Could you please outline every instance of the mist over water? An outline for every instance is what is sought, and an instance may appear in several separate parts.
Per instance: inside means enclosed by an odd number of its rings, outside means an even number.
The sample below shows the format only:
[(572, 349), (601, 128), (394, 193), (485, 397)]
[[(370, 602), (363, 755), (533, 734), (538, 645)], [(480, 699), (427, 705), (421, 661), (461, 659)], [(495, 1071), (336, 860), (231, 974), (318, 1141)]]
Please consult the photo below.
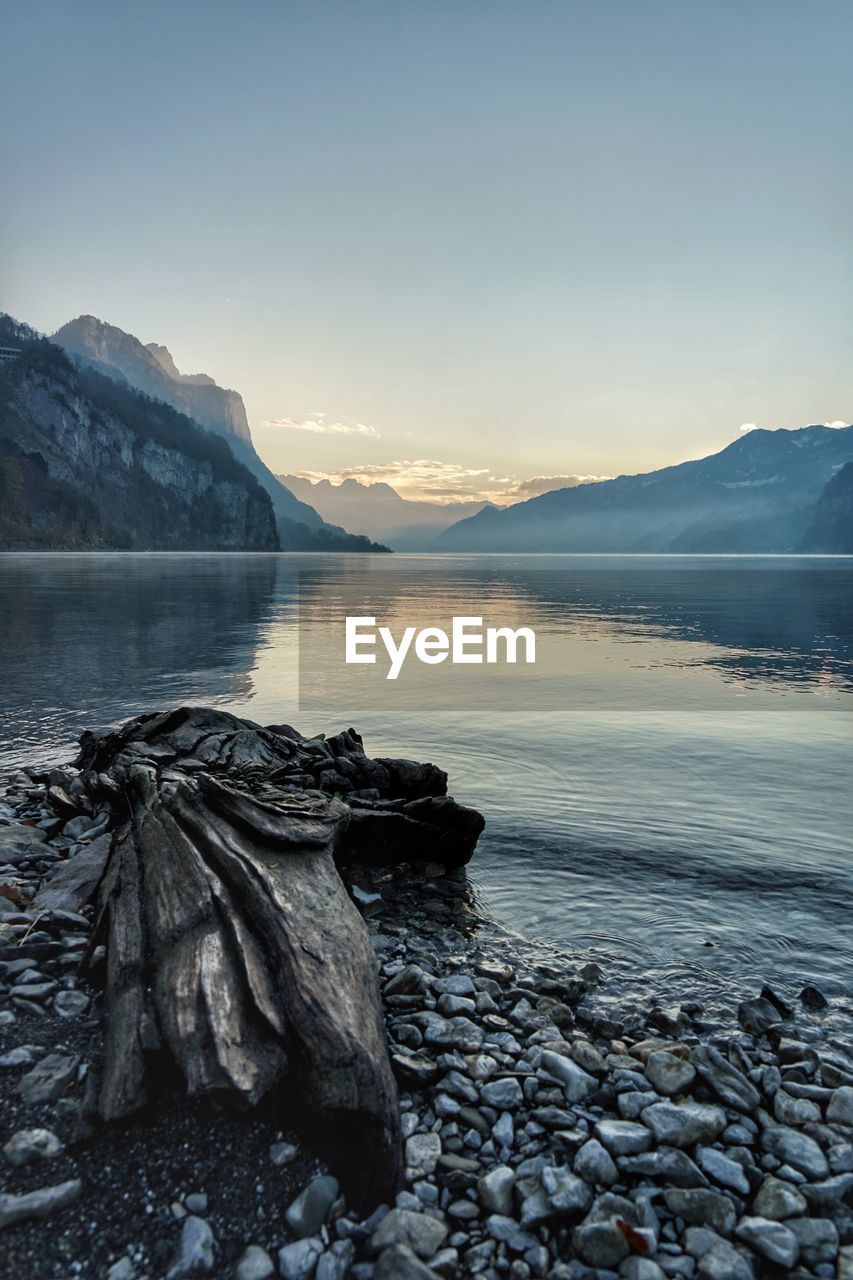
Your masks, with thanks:
[[(849, 904), (853, 897), (853, 653), (853, 559), (496, 556), (448, 557), (141, 555), (0, 555), (2, 694), (0, 769), (70, 757), (79, 731), (114, 724), (138, 712), (186, 702), (211, 703), (263, 723), (290, 721), (309, 734), (356, 724), (369, 753), (431, 758), (449, 771), (452, 794), (484, 811), (488, 826), (470, 870), (484, 909), (527, 938), (599, 960), (618, 986), (669, 999), (710, 992), (725, 999), (766, 979), (790, 990), (808, 978), (838, 996), (853, 989)], [(368, 600), (379, 618), (421, 625), (437, 613), (506, 614), (535, 629), (541, 660), (528, 683), (512, 682), (505, 668), (456, 676), (451, 697), (436, 671), (418, 671), (396, 702), (370, 684), (344, 683), (305, 653), (310, 618), (335, 635), (353, 601)]]

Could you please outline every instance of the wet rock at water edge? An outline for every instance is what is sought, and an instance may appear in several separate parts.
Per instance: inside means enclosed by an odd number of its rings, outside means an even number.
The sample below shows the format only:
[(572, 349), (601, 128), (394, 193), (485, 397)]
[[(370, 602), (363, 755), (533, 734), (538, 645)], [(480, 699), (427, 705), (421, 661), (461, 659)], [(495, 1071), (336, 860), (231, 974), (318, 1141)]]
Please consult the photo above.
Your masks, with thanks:
[(15, 865), (34, 855), (46, 851), (45, 842), (48, 836), (44, 830), (19, 823), (0, 825), (0, 865)]
[[(169, 1193), (178, 1222), (158, 1258), (135, 1245), (117, 1244), (127, 1251), (124, 1280), (192, 1274), (263, 1280), (277, 1273), (287, 1280), (452, 1280), (484, 1274), (507, 1280), (591, 1280), (594, 1273), (630, 1280), (754, 1280), (790, 1273), (845, 1280), (853, 1184), (853, 1070), (840, 1040), (827, 1051), (815, 1018), (788, 1018), (782, 998), (761, 993), (777, 1019), (766, 1036), (731, 1025), (706, 1032), (687, 1005), (616, 1011), (568, 966), (530, 964), (524, 953), (505, 965), (510, 948), (499, 941), (488, 959), (482, 932), (471, 947), (447, 880), (426, 866), (410, 884), (408, 871), (357, 871), (360, 886), (379, 885), (383, 915), (358, 922), (370, 937), (394, 1074), (400, 1089), (400, 1154), (406, 1189), (384, 1197), (384, 1207), (366, 1219), (337, 1188), (333, 1170), (292, 1186), (300, 1150), (271, 1128), (247, 1177), (257, 1177), (257, 1217), (235, 1221), (218, 1186), (210, 1223), (198, 1187), (214, 1188), (207, 1169), (186, 1177)], [(101, 1019), (101, 1008), (70, 961), (91, 935), (86, 917), (54, 923), (46, 914), (26, 955), (0, 950), (0, 982), (22, 990), (57, 983), (41, 1000), (42, 1026), (59, 1031), (44, 1047), (74, 1062), (55, 1098), (32, 1106), (59, 1106), (56, 1125), (80, 1100), (68, 1097), (75, 1082), (100, 1077), (98, 1057), (83, 1049), (89, 1068), (59, 1044), (79, 1047)], [(7, 1084), (14, 1092), (41, 1065), (43, 1048), (23, 1045), (0, 1056)], [(192, 1219), (202, 1224), (192, 1271), (183, 1272), (178, 1236)], [(267, 1182), (287, 1187), (276, 1216), (302, 1186), (289, 1208), (286, 1234), (272, 1223)], [(56, 999), (79, 990), (88, 1004), (77, 1022), (59, 1019)], [(24, 1112), (16, 1139), (49, 1116)], [(35, 913), (11, 924), (21, 937)], [(40, 1155), (33, 1154), (25, 1176), (36, 1177)], [(335, 1187), (312, 1204), (325, 1179)], [(283, 1128), (294, 1121), (283, 1112), (273, 1122)], [(61, 964), (60, 933), (69, 943)]]
[(763, 1035), (772, 1027), (782, 1022), (784, 1018), (776, 1006), (768, 1000), (762, 997), (751, 1000), (741, 1002), (738, 1008), (738, 1019), (743, 1027), (751, 1033), (759, 1036)]
[(568, 1057), (546, 1049), (542, 1054), (542, 1068), (562, 1084), (567, 1102), (573, 1103), (579, 1102), (586, 1098), (596, 1087), (596, 1079)]
[(650, 1054), (646, 1062), (646, 1077), (655, 1090), (660, 1094), (669, 1097), (687, 1092), (695, 1080), (696, 1072), (691, 1063), (683, 1058), (663, 1050), (658, 1050)]
[(822, 1012), (829, 1008), (829, 1002), (821, 990), (815, 984), (808, 984), (799, 992), (799, 998), (805, 1008), (815, 1011)]
[(731, 1063), (727, 1061), (716, 1047), (709, 1045), (700, 1045), (692, 1053), (692, 1064), (725, 1105), (747, 1113), (754, 1111), (760, 1105), (761, 1097), (757, 1089), (747, 1077)]

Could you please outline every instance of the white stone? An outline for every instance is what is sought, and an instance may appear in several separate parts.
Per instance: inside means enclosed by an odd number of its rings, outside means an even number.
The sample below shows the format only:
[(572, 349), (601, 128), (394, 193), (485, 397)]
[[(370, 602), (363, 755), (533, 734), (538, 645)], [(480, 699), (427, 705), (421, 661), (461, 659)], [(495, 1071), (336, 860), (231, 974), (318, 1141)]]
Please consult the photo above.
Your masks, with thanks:
[(405, 1160), (407, 1176), (410, 1181), (416, 1181), (433, 1173), (442, 1151), (441, 1140), (437, 1133), (414, 1134), (406, 1140), (405, 1149)]
[(11, 1164), (18, 1167), (55, 1157), (64, 1149), (60, 1140), (50, 1130), (38, 1128), (29, 1130), (22, 1130), (12, 1135), (3, 1148), (4, 1154)]

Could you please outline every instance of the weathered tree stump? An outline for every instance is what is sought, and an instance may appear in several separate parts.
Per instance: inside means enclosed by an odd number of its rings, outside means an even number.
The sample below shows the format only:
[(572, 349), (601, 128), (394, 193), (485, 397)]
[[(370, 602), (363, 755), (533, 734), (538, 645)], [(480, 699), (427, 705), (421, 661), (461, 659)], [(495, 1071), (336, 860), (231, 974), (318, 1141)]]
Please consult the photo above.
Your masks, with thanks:
[(106, 1121), (128, 1116), (156, 1094), (159, 1062), (164, 1051), (181, 1071), (189, 1092), (253, 1104), (276, 1090), (294, 1104), (355, 1205), (364, 1208), (396, 1194), (402, 1174), (397, 1093), (388, 1055), (373, 953), (366, 928), (337, 871), (336, 860), (399, 861), (427, 858), (457, 866), (470, 857), (484, 821), (443, 794), (447, 777), (431, 765), (368, 759), (352, 729), (331, 739), (305, 739), (288, 726), (261, 727), (212, 710), (184, 708), (164, 715), (141, 717), (114, 734), (81, 738), (80, 767), (94, 795), (108, 796), (120, 822), (98, 895), (98, 938), (106, 944), (106, 1045), (98, 1109)]

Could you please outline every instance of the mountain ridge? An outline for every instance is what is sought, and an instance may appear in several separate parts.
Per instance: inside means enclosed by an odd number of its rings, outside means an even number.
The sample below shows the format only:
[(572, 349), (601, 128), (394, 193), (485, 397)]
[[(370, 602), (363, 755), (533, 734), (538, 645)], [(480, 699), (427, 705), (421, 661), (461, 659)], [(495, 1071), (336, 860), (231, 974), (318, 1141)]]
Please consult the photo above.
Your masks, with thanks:
[(19, 356), (0, 365), (0, 546), (12, 549), (219, 550), (278, 550), (278, 539), (271, 500), (250, 472), (235, 459), (225, 442), (164, 403), (156, 401), (86, 365), (75, 365), (61, 348), (9, 318), (0, 316), (0, 340), (20, 348)]
[(506, 508), (485, 511), (456, 524), (437, 536), (432, 547), (435, 551), (720, 553), (796, 551), (807, 530), (824, 487), (845, 462), (853, 460), (853, 427), (833, 428), (816, 425), (802, 428), (750, 431), (717, 453), (654, 471), (551, 491)]
[(83, 360), (114, 381), (118, 378), (154, 400), (170, 405), (205, 429), (225, 439), (235, 458), (253, 474), (273, 502), (282, 550), (338, 550), (367, 551), (386, 550), (323, 519), (314, 508), (298, 499), (278, 480), (255, 451), (242, 398), (235, 390), (221, 387), (207, 374), (181, 374), (168, 348), (154, 342), (145, 344), (129, 332), (89, 314), (65, 323), (50, 338), (76, 360)]
[(442, 504), (404, 498), (389, 484), (383, 481), (364, 484), (350, 477), (335, 486), (326, 477), (317, 481), (291, 474), (283, 474), (278, 477), (296, 496), (314, 505), (326, 519), (335, 521), (372, 538), (386, 542), (398, 551), (427, 551), (434, 536), (452, 524), (491, 505), (485, 501)]
[[(109, 377), (117, 370), (137, 390), (168, 403), (207, 429), (247, 442), (252, 441), (242, 397), (234, 389), (220, 387), (208, 374), (181, 374), (168, 348), (154, 343), (146, 344), (120, 328), (87, 313), (67, 322), (51, 336), (51, 340), (72, 355), (88, 360)], [(166, 387), (164, 380), (174, 385)]]

